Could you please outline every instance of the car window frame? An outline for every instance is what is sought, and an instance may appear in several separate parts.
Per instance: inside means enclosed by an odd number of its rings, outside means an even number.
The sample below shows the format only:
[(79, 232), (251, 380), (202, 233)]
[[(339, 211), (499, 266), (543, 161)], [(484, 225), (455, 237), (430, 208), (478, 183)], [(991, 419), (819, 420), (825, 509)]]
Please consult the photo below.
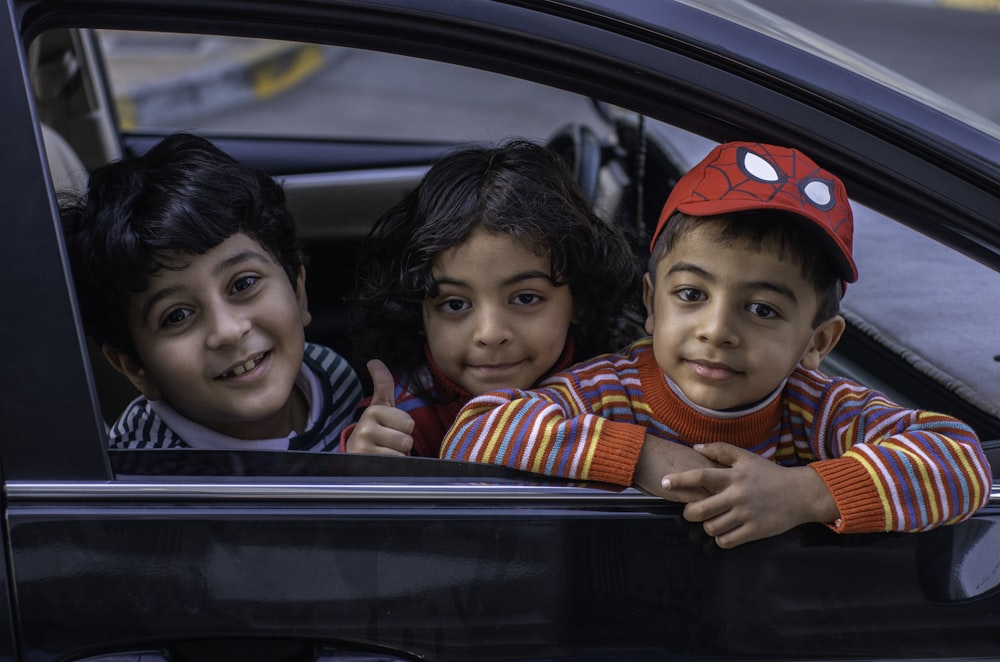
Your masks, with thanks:
[[(775, 108), (795, 109), (794, 118), (782, 120), (784, 127), (808, 124), (819, 128), (836, 127), (845, 139), (836, 152), (830, 138), (821, 143), (817, 137), (802, 142), (845, 172), (854, 173), (851, 180), (860, 182), (872, 172), (859, 164), (874, 155), (885, 157), (893, 177), (882, 174), (860, 188), (862, 194), (891, 209), (887, 198), (905, 191), (908, 173), (924, 174), (936, 165), (922, 160), (919, 150), (905, 151), (906, 126), (892, 142), (885, 136), (873, 146), (865, 146), (862, 140), (871, 138), (865, 127), (844, 127), (843, 119), (790, 94), (786, 86), (766, 80), (745, 80), (717, 62), (705, 62), (648, 38), (621, 39), (598, 51), (603, 28), (592, 26), (573, 36), (574, 47), (555, 47), (543, 38), (546, 30), (563, 27), (558, 13), (533, 13), (529, 9), (504, 6), (479, 21), (496, 21), (462, 26), (465, 37), (477, 31), (484, 38), (499, 39), (512, 24), (535, 36), (530, 48), (523, 45), (474, 55), (473, 64), (502, 73), (521, 76), (530, 71), (529, 79), (589, 94), (605, 92), (604, 100), (615, 103), (633, 102), (639, 112), (653, 111), (656, 118), (678, 122), (717, 138), (723, 130), (718, 121), (726, 115), (721, 111), (709, 127), (697, 114), (703, 100), (673, 117), (665, 116), (664, 92), (645, 96), (635, 92), (613, 92), (614, 86), (600, 81), (599, 71), (619, 71), (619, 63), (629, 61), (638, 90), (666, 82), (653, 66), (665, 57), (679, 64), (671, 74), (680, 88), (671, 99), (686, 98), (685, 85), (735, 86), (756, 102), (744, 109), (759, 119)], [(53, 282), (45, 284), (51, 300), (63, 302), (55, 311), (50, 307), (40, 319), (47, 320), (66, 370), (54, 400), (66, 403), (67, 421), (87, 421), (85, 431), (43, 427), (45, 438), (59, 449), (53, 454), (64, 460), (54, 467), (50, 455), (43, 456), (4, 442), (2, 460), (10, 479), (28, 480), (57, 475), (62, 479), (88, 477), (102, 481), (114, 477), (103, 444), (103, 425), (98, 410), (96, 393), (73, 294), (69, 288), (61, 237), (54, 227), (38, 225), (25, 231), (45, 254)], [(921, 195), (932, 212), (946, 201), (970, 193), (971, 202), (963, 207), (968, 217), (948, 224), (947, 230), (934, 233), (939, 240), (951, 240), (963, 248), (976, 237), (961, 232), (996, 198), (993, 190), (978, 188), (978, 178), (967, 181), (941, 164), (940, 186)], [(398, 24), (388, 33), (373, 34), (375, 24), (358, 23), (357, 33), (310, 32), (318, 42), (359, 42), (364, 36), (389, 52), (407, 50), (411, 53), (419, 35), (400, 33)], [(34, 172), (37, 178), (25, 189), (34, 196), (20, 204), (19, 214), (28, 217), (43, 215), (57, 219), (51, 185), (39, 189), (40, 182), (47, 181), (40, 157), (37, 163), (26, 164), (25, 173)], [(243, 17), (220, 18), (201, 30), (228, 26), (224, 31), (280, 39), (281, 33), (264, 23), (251, 22)], [(436, 17), (431, 6), (422, 9), (421, 39), (454, 25), (455, 17)], [(30, 108), (18, 108), (16, 123), (35, 139), (34, 151), (40, 155), (40, 136)], [(436, 43), (426, 46), (426, 56), (455, 62), (466, 53), (458, 48)], [(551, 68), (532, 69), (538, 62), (565, 61), (572, 63), (562, 73)], [(21, 80), (14, 82), (9, 104), (15, 104), (27, 88), (17, 89), (27, 78), (23, 69)], [(138, 22), (162, 28), (168, 18), (151, 13)], [(95, 25), (115, 23), (97, 10), (92, 20)], [(589, 66), (591, 75), (582, 80), (572, 77), (583, 66)], [(31, 426), (22, 421), (15, 436), (27, 437)], [(523, 22), (525, 15), (544, 18), (543, 24)], [(45, 17), (59, 25), (58, 8)], [(22, 308), (31, 312), (39, 307), (28, 300)], [(34, 334), (19, 335), (21, 344), (27, 344)], [(21, 29), (29, 36), (35, 28), (31, 22)], [(27, 371), (31, 360), (17, 361)], [(59, 268), (52, 269), (52, 260), (58, 255)], [(760, 132), (766, 136), (768, 123), (764, 123)], [(52, 325), (54, 311), (59, 323)], [(770, 125), (782, 124), (773, 118)], [(893, 186), (880, 188), (887, 181)]]

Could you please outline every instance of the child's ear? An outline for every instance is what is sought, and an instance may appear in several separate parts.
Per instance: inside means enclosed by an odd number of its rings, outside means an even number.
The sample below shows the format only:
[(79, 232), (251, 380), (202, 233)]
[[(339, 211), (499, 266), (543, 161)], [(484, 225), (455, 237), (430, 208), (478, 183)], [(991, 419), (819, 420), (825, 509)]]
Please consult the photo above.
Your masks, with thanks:
[(125, 376), (143, 395), (149, 401), (159, 400), (161, 396), (160, 390), (145, 370), (141, 367), (123, 351), (106, 344), (101, 347), (104, 356), (113, 368)]
[(654, 303), (654, 287), (651, 274), (647, 271), (643, 277), (643, 300), (647, 315), (644, 327), (647, 334), (652, 335), (655, 327), (654, 312), (655, 308)]
[(844, 317), (837, 315), (820, 324), (814, 331), (810, 344), (800, 362), (803, 367), (813, 370), (818, 369), (821, 362), (837, 344), (846, 326)]
[(296, 278), (295, 291), (296, 297), (300, 312), (303, 327), (309, 326), (311, 320), (311, 314), (308, 309), (308, 304), (305, 283), (306, 273), (304, 265), (299, 267), (298, 274)]

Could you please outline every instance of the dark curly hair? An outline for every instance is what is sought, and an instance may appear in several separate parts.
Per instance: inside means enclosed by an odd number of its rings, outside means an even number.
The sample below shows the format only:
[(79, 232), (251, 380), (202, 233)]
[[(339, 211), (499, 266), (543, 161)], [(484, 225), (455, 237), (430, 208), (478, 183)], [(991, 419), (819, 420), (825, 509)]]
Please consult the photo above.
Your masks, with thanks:
[(598, 218), (586, 203), (565, 163), (546, 147), (523, 140), (512, 140), (496, 146), (472, 146), (447, 154), (430, 169), (417, 188), (378, 220), (362, 244), (352, 313), (355, 359), (360, 366), (373, 357), (383, 360), (394, 373), (410, 372), (425, 364), (422, 312), (423, 301), (437, 294), (431, 266), (440, 254), (464, 241), (478, 228), (508, 235), (533, 250), (551, 257), (551, 281), (570, 287), (577, 318), (570, 330), (576, 360), (617, 349), (639, 335), (639, 265), (621, 228)]
[(183, 256), (202, 255), (240, 231), (258, 241), (286, 271), (294, 286), (297, 273), (305, 259), (296, 234), (295, 221), (286, 206), (284, 191), (268, 174), (247, 168), (203, 138), (181, 132), (167, 137), (142, 156), (115, 161), (92, 172), (87, 193), (79, 198), (61, 201), (61, 214), (65, 238), (83, 321), (88, 334), (99, 344), (116, 347), (142, 366), (128, 329), (127, 315), (130, 296), (146, 289), (150, 277), (164, 269), (182, 269), (187, 263)]

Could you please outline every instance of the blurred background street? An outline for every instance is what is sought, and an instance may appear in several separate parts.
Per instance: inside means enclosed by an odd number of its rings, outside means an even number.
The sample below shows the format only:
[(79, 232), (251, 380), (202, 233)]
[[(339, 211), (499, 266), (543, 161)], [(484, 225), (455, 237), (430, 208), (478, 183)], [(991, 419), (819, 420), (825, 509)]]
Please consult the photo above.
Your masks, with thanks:
[[(401, 72), (398, 57), (369, 52), (311, 45), (207, 37), (105, 32), (103, 41), (119, 102), (120, 119), (124, 129), (138, 126), (199, 128), (210, 131), (256, 131), (266, 126), (269, 133), (288, 135), (337, 135), (454, 140), (485, 133), (498, 138), (513, 134), (533, 136), (563, 122), (592, 119), (592, 109), (575, 96), (501, 76), (488, 80), (489, 92), (481, 94), (483, 75), (456, 66), (413, 60), (410, 70)], [(985, 0), (759, 0), (756, 5), (840, 44), (1000, 124), (1000, 82), (995, 63), (995, 47), (1000, 37), (1000, 2)], [(367, 97), (383, 99), (390, 89), (397, 102), (390, 108), (364, 102)], [(454, 95), (456, 113), (442, 118), (442, 95)], [(517, 112), (528, 104), (534, 108), (532, 113)]]
[(873, 60), (995, 122), (1000, 123), (1000, 76), (996, 64), (996, 48), (1000, 38), (1000, 3), (987, 1), (879, 0), (756, 0), (755, 4)]

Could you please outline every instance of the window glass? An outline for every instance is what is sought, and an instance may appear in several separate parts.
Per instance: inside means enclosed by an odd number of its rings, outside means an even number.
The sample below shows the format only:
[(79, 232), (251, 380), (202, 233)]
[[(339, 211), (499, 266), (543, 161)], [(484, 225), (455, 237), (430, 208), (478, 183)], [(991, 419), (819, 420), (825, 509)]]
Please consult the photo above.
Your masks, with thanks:
[(145, 129), (168, 130), (181, 129), (260, 136), (373, 139), (378, 140), (495, 140), (514, 135), (544, 139), (567, 122), (593, 120), (596, 116), (588, 98), (510, 77), (444, 63), (344, 47), (203, 35), (100, 31), (100, 37), (122, 130)]
[(966, 398), (995, 415), (1000, 414), (1000, 349), (996, 341), (996, 329), (1000, 327), (1000, 309), (995, 305), (996, 293), (1000, 291), (1000, 274), (954, 250), (907, 227), (855, 203), (854, 253), (859, 272), (859, 282), (848, 286), (844, 301), (845, 310), (858, 316), (891, 342), (906, 349), (910, 360), (937, 370), (946, 381), (957, 384)]

